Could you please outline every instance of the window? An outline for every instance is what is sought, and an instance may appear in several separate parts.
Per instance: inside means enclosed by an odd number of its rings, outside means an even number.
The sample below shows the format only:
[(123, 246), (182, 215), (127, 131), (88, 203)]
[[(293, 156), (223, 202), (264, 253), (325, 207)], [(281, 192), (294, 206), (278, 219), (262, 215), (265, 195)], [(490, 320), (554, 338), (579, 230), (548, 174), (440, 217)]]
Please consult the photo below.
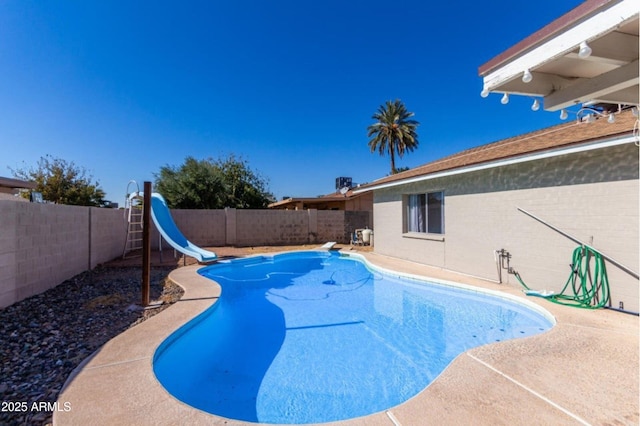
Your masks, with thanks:
[(407, 232), (429, 233), (438, 234), (444, 234), (444, 193), (440, 191), (423, 194), (412, 194), (408, 196), (406, 206), (406, 224), (405, 228)]

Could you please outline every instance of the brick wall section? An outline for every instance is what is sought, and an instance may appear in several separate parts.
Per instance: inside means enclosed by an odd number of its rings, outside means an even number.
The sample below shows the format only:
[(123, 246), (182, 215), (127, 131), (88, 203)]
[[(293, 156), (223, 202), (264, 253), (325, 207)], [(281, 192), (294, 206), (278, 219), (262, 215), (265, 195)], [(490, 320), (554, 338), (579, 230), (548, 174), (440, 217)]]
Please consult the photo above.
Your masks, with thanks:
[[(530, 288), (560, 291), (569, 277), (572, 252), (577, 244), (520, 212), (517, 207), (525, 209), (638, 272), (639, 242), (639, 169), (637, 148), (633, 143), (608, 148), (436, 179), (376, 191), (374, 208), (375, 252), (494, 280), (498, 278), (493, 250), (504, 248), (512, 254), (511, 265), (523, 278)], [(403, 233), (404, 208), (403, 198), (406, 194), (445, 190), (445, 234), (428, 239), (411, 238)], [(607, 263), (613, 308), (623, 301), (625, 309), (637, 312), (639, 308), (638, 280)], [(503, 282), (519, 286), (514, 277), (503, 271)]]
[(88, 256), (89, 250), (88, 242), (89, 222), (88, 209), (79, 207), (22, 203), (17, 203), (16, 210), (17, 221), (16, 236), (17, 242), (14, 274), (15, 280), (15, 297), (20, 300), (48, 289), (70, 277), (88, 269), (89, 260)]
[(363, 229), (367, 228), (371, 229), (372, 225), (372, 219), (373, 211), (345, 211), (344, 230), (344, 234), (346, 239), (345, 243), (346, 242), (350, 241), (352, 233), (357, 229)]
[(264, 245), (287, 245), (304, 244), (309, 242), (309, 215), (307, 211), (249, 210), (244, 210), (236, 209), (236, 245), (241, 246)]
[(349, 241), (348, 237), (345, 233), (345, 215), (349, 212), (328, 210), (318, 211), (317, 220), (318, 218), (318, 241), (333, 241), (341, 243), (345, 243)]
[(0, 308), (46, 290), (81, 272), (114, 258), (122, 253), (125, 235), (124, 219), (121, 211), (73, 206), (25, 203), (20, 203), (13, 201), (0, 201)]
[(16, 254), (18, 241), (17, 240), (17, 225), (16, 202), (0, 200), (0, 308), (10, 305), (16, 301)]
[(98, 208), (90, 208), (91, 216), (91, 234), (90, 238), (91, 244), (91, 269), (100, 264), (118, 257), (122, 255), (126, 237), (127, 222), (123, 210), (117, 210)]
[(317, 216), (318, 230), (317, 234), (318, 242), (329, 241), (334, 241), (340, 243), (345, 244), (350, 242), (352, 233), (357, 229), (371, 228), (372, 224), (371, 217), (373, 212), (367, 211), (335, 211), (323, 210), (317, 212)]
[[(222, 246), (226, 245), (226, 210), (200, 210), (172, 209), (171, 214), (178, 228), (192, 243), (201, 246)], [(151, 245), (154, 250), (158, 248), (158, 232), (154, 225), (151, 235)], [(167, 243), (163, 241), (163, 248), (170, 248)]]
[[(220, 246), (287, 245), (320, 243), (331, 241), (347, 244), (350, 240), (350, 232), (358, 228), (372, 227), (372, 212), (313, 210), (257, 210), (225, 209), (223, 210), (172, 210), (171, 213), (178, 227), (189, 240), (200, 246)], [(158, 243), (157, 230), (152, 231), (152, 248), (156, 248)], [(162, 247), (168, 247), (165, 241)]]

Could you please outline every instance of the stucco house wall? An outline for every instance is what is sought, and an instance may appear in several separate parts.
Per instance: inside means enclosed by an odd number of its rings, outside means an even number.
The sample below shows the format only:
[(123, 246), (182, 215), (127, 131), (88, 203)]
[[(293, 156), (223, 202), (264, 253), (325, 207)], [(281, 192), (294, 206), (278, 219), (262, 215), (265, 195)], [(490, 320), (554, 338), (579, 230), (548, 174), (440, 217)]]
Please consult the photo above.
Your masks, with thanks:
[[(578, 245), (519, 211), (517, 207), (524, 209), (601, 251), (637, 272), (639, 256), (639, 220), (638, 147), (631, 143), (627, 144), (417, 182), (374, 191), (374, 206), (375, 252), (493, 280), (499, 279), (493, 250), (505, 248), (513, 256), (510, 264), (522, 277), (530, 288), (560, 291), (569, 277), (572, 251)], [(417, 236), (403, 233), (403, 221), (406, 214), (403, 205), (403, 195), (444, 190), (445, 195), (444, 220), (445, 231), (443, 235), (428, 234)], [(622, 301), (624, 309), (639, 312), (638, 280), (607, 262), (613, 308), (618, 308)], [(502, 271), (503, 283), (519, 286), (514, 276)]]

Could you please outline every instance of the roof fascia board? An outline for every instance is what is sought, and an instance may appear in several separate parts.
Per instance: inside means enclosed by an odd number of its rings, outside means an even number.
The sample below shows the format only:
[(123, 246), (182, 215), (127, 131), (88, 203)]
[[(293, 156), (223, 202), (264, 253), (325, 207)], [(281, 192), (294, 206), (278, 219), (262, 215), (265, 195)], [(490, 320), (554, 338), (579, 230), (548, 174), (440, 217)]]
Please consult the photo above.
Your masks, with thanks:
[(365, 189), (362, 191), (357, 191), (353, 190), (353, 194), (345, 196), (340, 195), (310, 198), (289, 198), (270, 204), (269, 207), (278, 207), (289, 204), (296, 204), (301, 202), (311, 204), (318, 204), (328, 202), (338, 202), (352, 200), (363, 195), (361, 194), (370, 190)]
[(626, 135), (621, 137), (617, 137), (571, 147), (559, 148), (547, 151), (519, 156), (461, 168), (418, 176), (411, 178), (385, 183), (367, 188), (367, 190), (377, 190), (445, 177), (511, 165), (548, 158), (605, 148), (630, 143), (635, 143), (637, 139), (632, 135)]
[(538, 44), (542, 43), (560, 33), (569, 27), (602, 9), (623, 0), (585, 0), (583, 3), (553, 21), (542, 28), (496, 56), (478, 68), (478, 74), (482, 76), (489, 73)]
[(635, 1), (623, 1), (600, 12), (569, 29), (546, 41), (520, 56), (506, 62), (485, 75), (483, 79), (484, 89), (492, 91), (498, 88), (503, 84), (521, 76), (526, 69), (532, 70), (544, 64), (564, 55), (577, 48), (581, 42), (595, 39), (613, 30), (638, 15), (638, 8)]
[(30, 189), (35, 189), (38, 185), (32, 181), (26, 181), (18, 179), (0, 177), (0, 186), (15, 189), (19, 188)]

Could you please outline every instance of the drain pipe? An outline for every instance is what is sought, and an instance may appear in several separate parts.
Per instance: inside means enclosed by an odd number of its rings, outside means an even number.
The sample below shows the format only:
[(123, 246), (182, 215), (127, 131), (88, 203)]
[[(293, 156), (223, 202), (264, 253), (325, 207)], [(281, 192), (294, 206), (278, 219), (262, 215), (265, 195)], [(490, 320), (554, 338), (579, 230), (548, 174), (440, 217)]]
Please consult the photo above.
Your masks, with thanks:
[(498, 277), (498, 283), (502, 285), (502, 271), (500, 261), (500, 254), (503, 249), (499, 250), (494, 250), (494, 259), (496, 264)]
[[(496, 263), (499, 281), (498, 282), (502, 285), (502, 270), (506, 270), (508, 274), (518, 274), (510, 265), (510, 260), (513, 256), (506, 249), (502, 248), (498, 250), (494, 250), (494, 256)], [(504, 264), (506, 259), (506, 265)]]

